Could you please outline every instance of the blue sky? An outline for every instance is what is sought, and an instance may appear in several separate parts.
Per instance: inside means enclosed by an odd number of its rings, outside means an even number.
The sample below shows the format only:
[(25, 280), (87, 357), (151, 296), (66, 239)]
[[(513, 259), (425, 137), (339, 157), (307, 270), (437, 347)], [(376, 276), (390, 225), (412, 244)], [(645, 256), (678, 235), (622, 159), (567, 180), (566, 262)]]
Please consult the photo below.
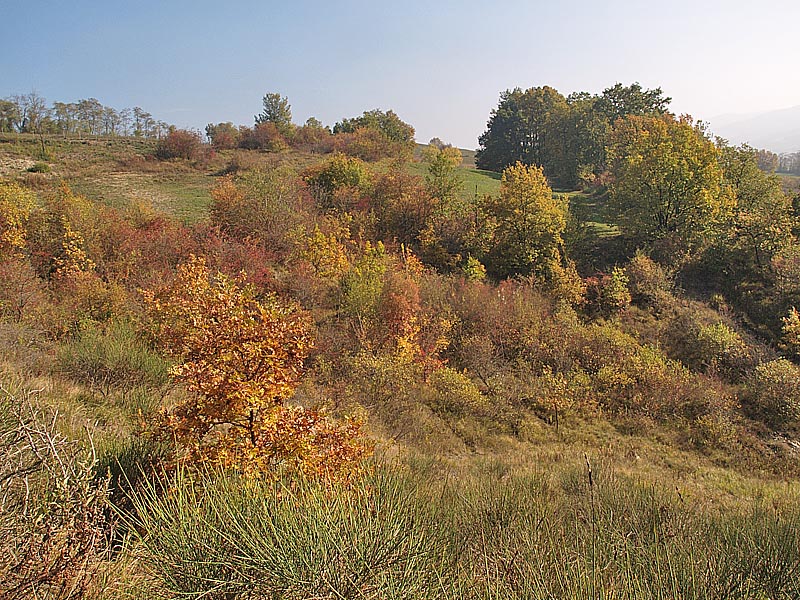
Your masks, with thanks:
[(392, 109), (416, 128), (418, 142), (435, 137), (472, 149), (503, 89), (550, 85), (565, 94), (580, 90), (598, 92), (614, 83), (639, 81), (646, 87), (661, 86), (673, 100), (673, 110), (705, 119), (721, 114), (759, 112), (800, 104), (800, 1), (773, 0), (760, 8), (753, 2), (704, 0), (651, 3), (628, 0), (520, 1), (416, 1), (383, 3), (363, 1), (172, 1), (2, 1), (0, 32), (0, 97), (35, 90), (52, 102), (94, 97), (116, 108), (139, 106), (170, 123), (198, 128), (221, 120), (250, 125), (265, 92), (277, 91), (289, 98), (296, 123), (314, 115), (328, 125), (372, 108)]

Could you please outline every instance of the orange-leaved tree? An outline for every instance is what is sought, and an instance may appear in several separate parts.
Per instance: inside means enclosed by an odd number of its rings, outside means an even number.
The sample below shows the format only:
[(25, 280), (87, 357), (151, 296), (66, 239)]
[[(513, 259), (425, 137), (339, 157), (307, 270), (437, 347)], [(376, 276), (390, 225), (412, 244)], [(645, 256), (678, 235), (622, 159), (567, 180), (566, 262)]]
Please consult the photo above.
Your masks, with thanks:
[(345, 477), (355, 472), (369, 451), (369, 445), (360, 433), (360, 422), (351, 421), (341, 424), (318, 411), (285, 404), (300, 382), (304, 361), (313, 345), (310, 318), (306, 313), (273, 297), (258, 299), (253, 288), (244, 284), (244, 277), (232, 278), (219, 273), (212, 276), (203, 258), (192, 257), (180, 267), (175, 280), (169, 285), (145, 295), (156, 339), (177, 361), (172, 370), (173, 377), (187, 385), (190, 397), (166, 415), (165, 426), (188, 451), (188, 459), (193, 462), (211, 461), (234, 466), (245, 471), (274, 472), (286, 469), (328, 477)]

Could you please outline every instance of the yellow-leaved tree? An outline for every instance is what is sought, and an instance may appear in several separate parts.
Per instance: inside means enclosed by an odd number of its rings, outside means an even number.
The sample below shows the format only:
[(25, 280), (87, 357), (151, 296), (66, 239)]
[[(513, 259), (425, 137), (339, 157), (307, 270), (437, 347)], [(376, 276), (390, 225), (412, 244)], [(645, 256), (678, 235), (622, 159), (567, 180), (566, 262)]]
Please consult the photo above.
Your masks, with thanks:
[(25, 248), (26, 224), (30, 213), (35, 203), (35, 194), (14, 182), (0, 182), (0, 256), (6, 257), (12, 254), (19, 253)]
[(487, 267), (494, 276), (501, 278), (518, 275), (536, 275), (547, 276), (553, 265), (562, 261), (563, 233), (565, 229), (568, 207), (563, 199), (554, 197), (541, 167), (526, 165), (518, 162), (503, 171), (499, 196), (486, 198), (483, 209), (495, 223), (494, 246), (489, 254)]
[(286, 405), (300, 381), (304, 361), (313, 345), (310, 318), (306, 312), (271, 297), (258, 299), (253, 288), (244, 284), (243, 277), (231, 278), (220, 273), (212, 276), (204, 260), (194, 256), (179, 268), (175, 281), (159, 290), (145, 293), (155, 339), (177, 360), (171, 375), (185, 384), (190, 394), (187, 400), (165, 414), (164, 427), (185, 447), (190, 463), (213, 462), (251, 472), (279, 473), (285, 470), (329, 478), (345, 478), (357, 472), (371, 448), (361, 433), (361, 421), (350, 420), (340, 423), (316, 410)]
[(659, 117), (629, 116), (615, 123), (608, 152), (612, 180), (609, 190), (609, 207), (623, 232), (639, 245), (657, 244), (665, 248), (672, 248), (670, 256), (678, 257), (684, 253), (704, 248), (718, 231), (720, 225), (734, 205), (734, 196), (724, 184), (718, 149), (705, 135), (700, 125), (685, 117), (678, 119), (668, 115)]

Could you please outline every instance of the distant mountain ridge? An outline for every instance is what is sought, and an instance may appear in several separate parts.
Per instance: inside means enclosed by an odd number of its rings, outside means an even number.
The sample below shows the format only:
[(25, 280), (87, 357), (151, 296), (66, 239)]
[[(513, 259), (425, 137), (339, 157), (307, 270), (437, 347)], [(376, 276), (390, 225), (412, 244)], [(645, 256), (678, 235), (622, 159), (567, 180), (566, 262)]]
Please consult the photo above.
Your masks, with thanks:
[(800, 104), (793, 107), (760, 113), (737, 115), (722, 115), (709, 119), (710, 127), (714, 134), (718, 135), (735, 144), (747, 143), (753, 147), (767, 149), (777, 153), (791, 153), (800, 151)]

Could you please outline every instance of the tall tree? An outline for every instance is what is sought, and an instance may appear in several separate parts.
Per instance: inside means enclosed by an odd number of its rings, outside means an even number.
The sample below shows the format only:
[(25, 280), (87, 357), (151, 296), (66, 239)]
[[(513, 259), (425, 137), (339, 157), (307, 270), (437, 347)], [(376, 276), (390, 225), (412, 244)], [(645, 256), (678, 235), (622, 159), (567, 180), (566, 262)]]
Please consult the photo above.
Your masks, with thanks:
[(8, 99), (4, 100), (0, 100), (0, 132), (12, 132), (18, 129), (21, 118), (19, 105), (15, 101)]
[(761, 168), (762, 151), (758, 151), (748, 146), (734, 147), (723, 145), (720, 150), (720, 162), (723, 169), (725, 183), (732, 191), (736, 203), (729, 224), (725, 229), (724, 249), (729, 262), (735, 254), (743, 255), (744, 267), (762, 274), (769, 267), (771, 258), (778, 252), (793, 242), (792, 229), (796, 225), (791, 201), (782, 190), (780, 181), (776, 175), (763, 172)]
[(562, 235), (566, 226), (566, 207), (561, 200), (554, 198), (541, 167), (524, 165), (520, 162), (503, 170), (499, 197), (487, 199), (483, 210), (495, 221), (494, 246), (489, 256), (488, 266), (495, 277), (506, 277), (521, 274), (546, 274), (552, 264), (560, 261), (560, 249), (563, 245)]
[(486, 130), (479, 138), (480, 147), (476, 154), (476, 162), (479, 168), (500, 171), (518, 162), (529, 165), (543, 166), (548, 173), (553, 165), (554, 151), (560, 142), (554, 132), (553, 127), (557, 121), (557, 116), (562, 116), (568, 109), (566, 100), (556, 89), (547, 86), (528, 89), (524, 91), (519, 88), (501, 93), (499, 106), (492, 111)]
[(723, 173), (719, 163), (717, 149), (687, 117), (677, 120), (670, 116), (656, 117), (629, 116), (617, 121), (612, 134), (609, 158), (613, 181), (610, 187), (609, 206), (616, 215), (618, 223), (626, 234), (638, 243), (648, 244), (660, 240), (669, 240), (680, 251), (695, 249), (707, 242), (717, 223), (730, 210), (732, 203), (731, 195), (723, 184)]
[(666, 114), (671, 98), (665, 97), (660, 87), (650, 90), (643, 89), (637, 81), (628, 86), (623, 86), (620, 82), (604, 90), (602, 95), (598, 97), (595, 103), (595, 109), (606, 117), (612, 125), (617, 119), (631, 115), (638, 116), (657, 116)]
[(91, 135), (98, 135), (102, 133), (103, 115), (103, 106), (96, 98), (89, 98), (78, 101), (78, 113), (81, 120), (84, 125), (86, 131)]
[(255, 116), (255, 124), (269, 123), (273, 123), (281, 134), (285, 136), (290, 135), (293, 127), (291, 109), (287, 98), (282, 96), (278, 93), (266, 93), (262, 100), (263, 108), (262, 112)]
[(575, 93), (566, 98), (549, 86), (531, 88), (524, 91), (519, 88), (502, 92), (498, 108), (492, 111), (486, 131), (480, 138), (476, 161), (480, 168), (499, 171), (518, 161), (542, 166), (548, 178), (561, 186), (574, 186), (582, 175), (591, 176), (602, 172), (606, 165), (605, 149), (609, 142), (609, 135), (615, 120), (629, 115), (654, 116), (666, 113), (670, 98), (664, 97), (660, 88), (645, 91), (638, 82), (626, 87), (619, 83), (597, 96), (584, 92)]
[(18, 95), (11, 98), (16, 103), (19, 108), (20, 118), (18, 124), (18, 128), (20, 132), (31, 133), (40, 133), (42, 125), (49, 112), (47, 106), (46, 100), (36, 92), (34, 91), (24, 95)]
[(65, 136), (75, 133), (78, 123), (77, 106), (72, 103), (54, 102), (52, 111), (59, 132)]

